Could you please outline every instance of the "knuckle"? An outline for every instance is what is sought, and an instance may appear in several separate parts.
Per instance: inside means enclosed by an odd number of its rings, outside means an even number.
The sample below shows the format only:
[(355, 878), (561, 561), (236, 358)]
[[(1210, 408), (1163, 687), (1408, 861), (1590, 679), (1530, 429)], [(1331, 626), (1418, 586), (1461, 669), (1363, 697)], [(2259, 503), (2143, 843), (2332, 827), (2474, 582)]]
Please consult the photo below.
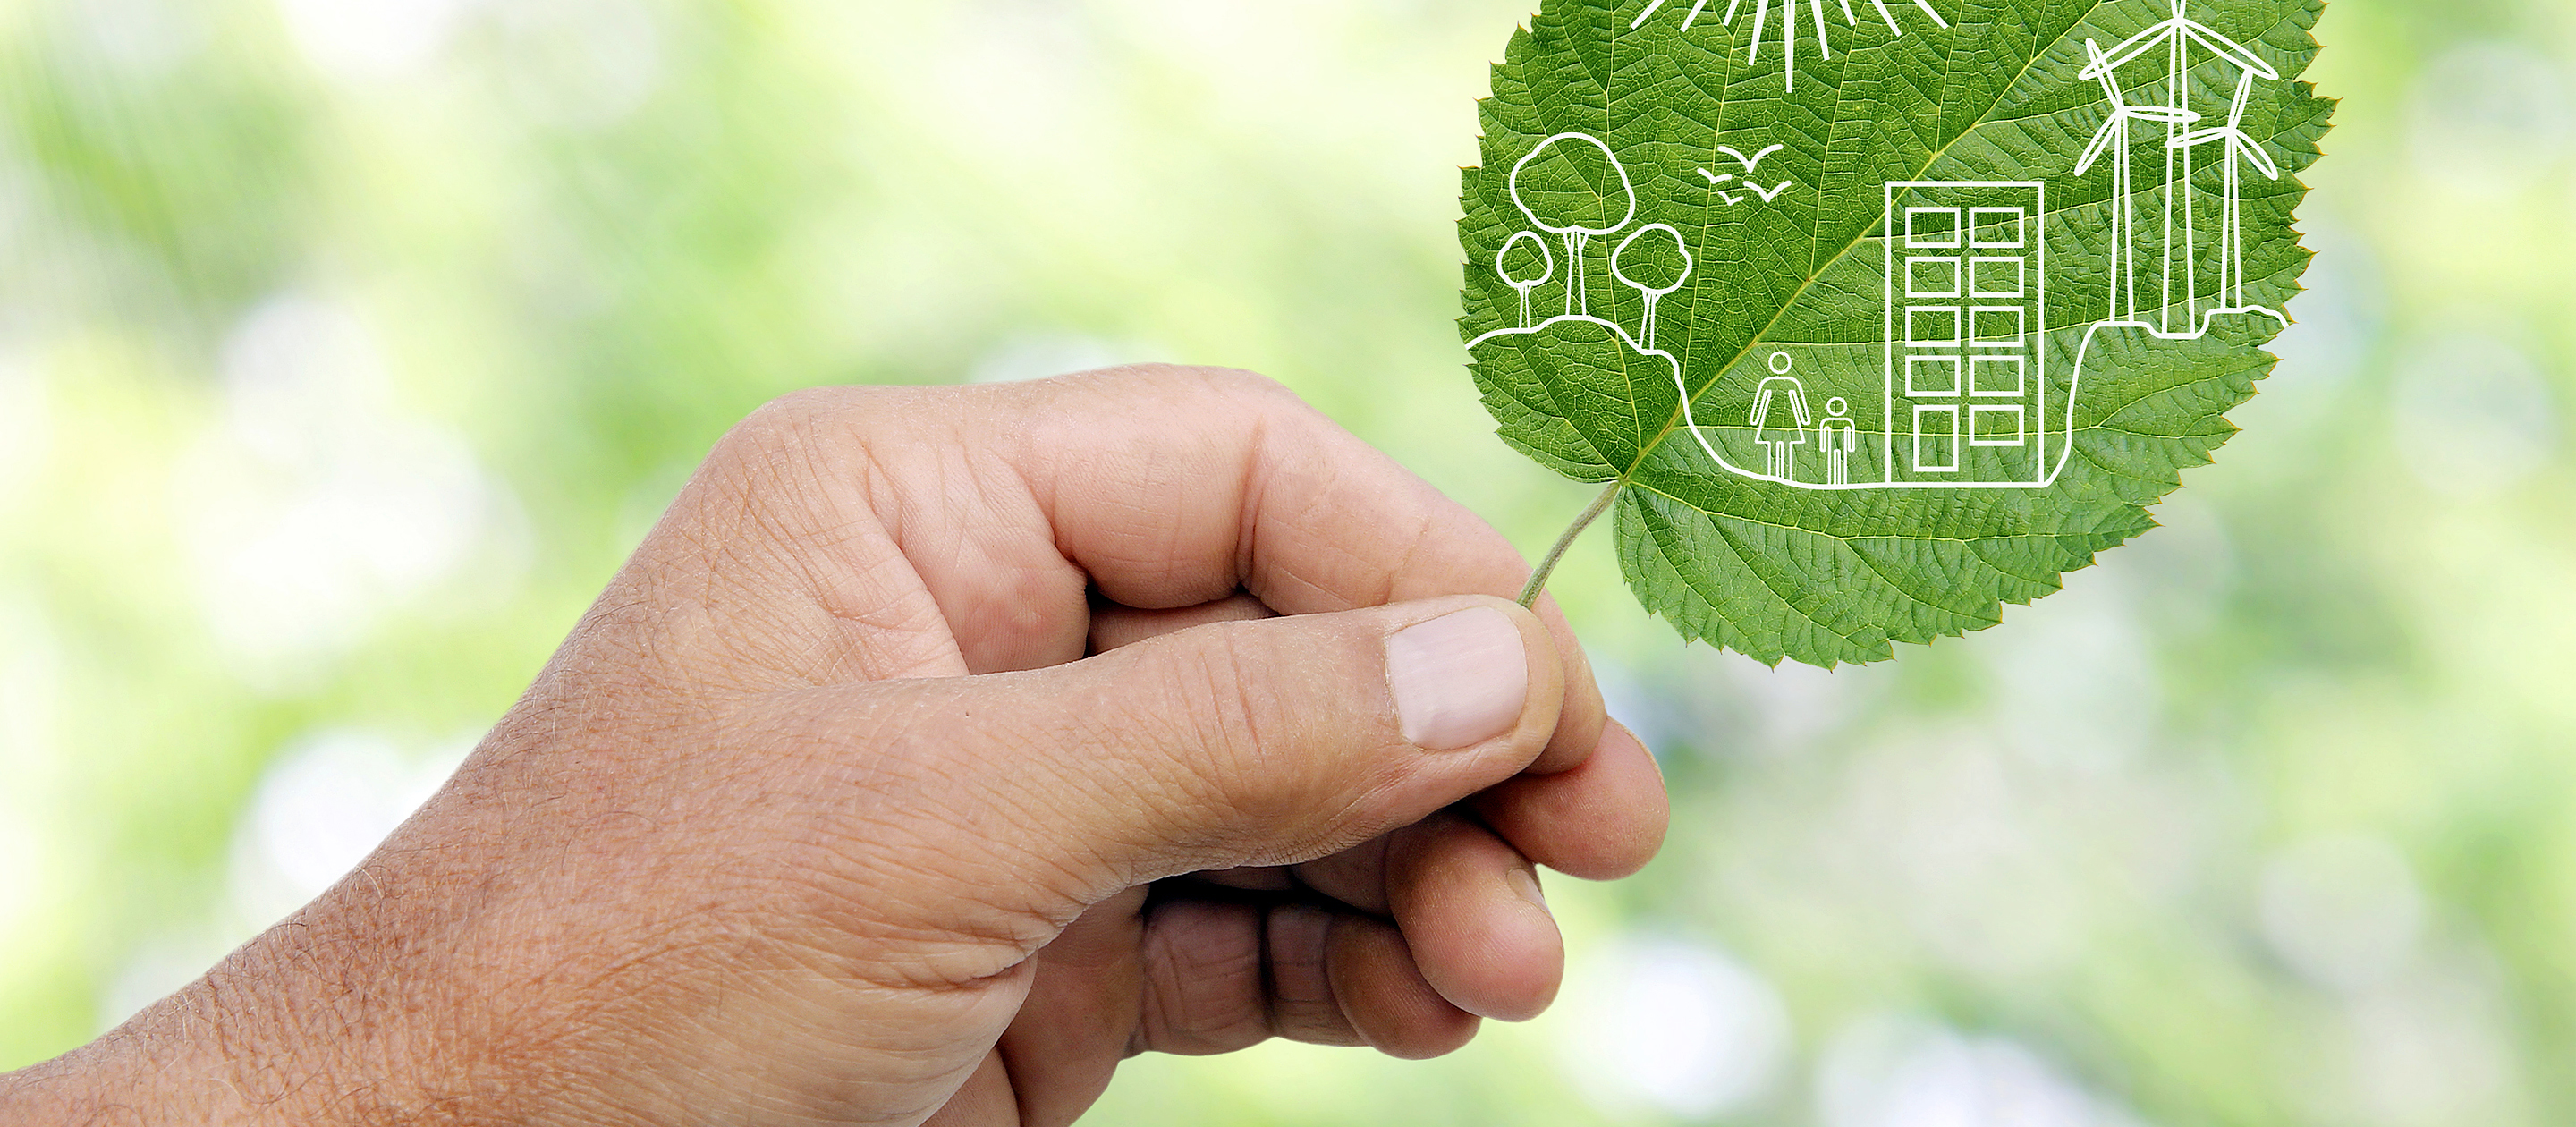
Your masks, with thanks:
[(1215, 400), (1236, 408), (1247, 407), (1265, 412), (1308, 409), (1301, 398), (1284, 384), (1257, 372), (1234, 368), (1162, 364), (1142, 364), (1114, 370), (1109, 375), (1138, 383), (1142, 394), (1158, 399), (1199, 398)]
[(750, 462), (772, 462), (811, 446), (818, 430), (828, 420), (845, 412), (854, 398), (864, 397), (870, 389), (824, 387), (803, 389), (774, 398), (751, 412), (718, 442), (715, 457)]

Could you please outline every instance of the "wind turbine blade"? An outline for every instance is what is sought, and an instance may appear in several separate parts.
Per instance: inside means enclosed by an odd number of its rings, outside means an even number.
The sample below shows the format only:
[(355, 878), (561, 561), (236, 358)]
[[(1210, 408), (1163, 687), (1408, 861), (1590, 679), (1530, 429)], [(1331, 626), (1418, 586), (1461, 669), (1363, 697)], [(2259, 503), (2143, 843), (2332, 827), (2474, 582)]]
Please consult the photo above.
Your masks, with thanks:
[(2115, 113), (2127, 109), (2124, 92), (2119, 87), (2116, 76), (2105, 64), (2105, 57), (2096, 40), (2088, 38), (2085, 45), (2092, 61), (2084, 73), (2098, 78), (2110, 101)]
[(2232, 102), (2228, 120), (2230, 127), (2241, 127), (2242, 121), (2249, 104), (2255, 75), (2249, 71), (2242, 75)]
[(1758, 60), (1758, 52), (1767, 18), (1768, 0), (1755, 0), (1753, 36), (1748, 51), (1747, 61), (1750, 63)]
[(2275, 160), (2261, 144), (2241, 132), (2233, 132), (2230, 141), (2246, 159), (2269, 179), (2278, 181), (2283, 173)]
[(1697, 0), (1686, 15), (1682, 25), (1682, 30), (1686, 31), (1690, 29), (1706, 7), (1709, 0)]
[(1841, 8), (1846, 17), (1847, 25), (1856, 27), (1858, 21), (1851, 4), (1851, 0), (1841, 0)]
[(1739, 13), (1742, 0), (1730, 0), (1730, 4), (1720, 24), (1727, 26), (1732, 26), (1733, 21)]
[(2191, 20), (2182, 20), (2180, 24), (2180, 32), (2215, 53), (2229, 58), (2248, 70), (2269, 81), (2277, 81), (2280, 77), (2277, 71), (2248, 48), (2224, 37), (2211, 28)]
[(1795, 49), (1795, 38), (1798, 32), (1796, 16), (1796, 0), (1781, 0), (1783, 26), (1784, 84), (1786, 90), (1794, 92), (1796, 68)]
[(1927, 0), (1914, 0), (1914, 3), (1933, 19), (1937, 26), (1944, 30), (1948, 30), (1951, 26), (1930, 4)]
[(1899, 36), (1903, 34), (1902, 29), (1894, 19), (1887, 6), (1887, 0), (1872, 0), (1874, 6), (1887, 24), (1893, 35)]
[(1630, 25), (1632, 30), (1642, 26), (1667, 0), (1651, 0)]
[(2111, 118), (2092, 138), (2074, 169), (2074, 175), (2081, 176), (2087, 174), (2110, 147), (2127, 124), (2125, 115), (2114, 113)]
[(1829, 45), (1824, 0), (1808, 0), (1816, 32), (1819, 52), (1822, 59), (1829, 60), (1833, 57)]
[(2089, 76), (2096, 67), (2111, 69), (2125, 66), (2174, 37), (2185, 33), (2172, 21), (2168, 20), (2154, 25), (2112, 48), (2105, 59), (2087, 68), (2084, 76)]

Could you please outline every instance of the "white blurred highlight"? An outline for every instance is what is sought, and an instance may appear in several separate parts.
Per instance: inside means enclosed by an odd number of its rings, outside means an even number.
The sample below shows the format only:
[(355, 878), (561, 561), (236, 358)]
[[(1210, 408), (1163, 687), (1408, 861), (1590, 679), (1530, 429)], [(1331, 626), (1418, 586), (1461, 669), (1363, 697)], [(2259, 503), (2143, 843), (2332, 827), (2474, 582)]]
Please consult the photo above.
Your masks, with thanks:
[(204, 614), (227, 653), (248, 663), (247, 676), (270, 679), (355, 644), (383, 613), (427, 592), (461, 566), (513, 511), (510, 501), (455, 434), (398, 411), (382, 358), (364, 324), (339, 304), (292, 293), (270, 300), (244, 319), (224, 348), (225, 425), (179, 459), (174, 506)]
[(468, 747), (461, 744), (426, 755), (410, 752), (386, 736), (361, 730), (326, 730), (310, 734), (281, 752), (262, 778), (247, 813), (237, 828), (232, 857), (232, 906), (239, 919), (260, 926), (286, 916), (347, 874), (451, 776)]
[(2558, 444), (2556, 404), (2548, 380), (2527, 351), (2490, 335), (2463, 333), (2422, 342), (2400, 355), (2390, 401), (2398, 456), (2420, 482), (2438, 494), (2464, 499), (2483, 497), (2518, 485), (2550, 462)]
[(2558, 62), (2520, 42), (2480, 42), (2455, 46), (2433, 61), (2417, 84), (2411, 109), (2411, 139), (2417, 173), (2462, 195), (2498, 199), (2526, 189), (2560, 161), (2567, 147), (2569, 91)]
[(48, 393), (38, 368), (21, 353), (0, 350), (0, 513), (8, 513), (35, 481), (50, 455), (54, 428)]
[(974, 361), (969, 370), (969, 380), (979, 383), (1014, 382), (1152, 361), (1162, 351), (1151, 346), (1068, 333), (1028, 333), (1008, 338)]
[(2104, 1101), (2017, 1042), (1992, 1036), (1969, 1036), (1917, 1019), (1881, 1016), (1861, 1020), (1835, 1036), (1817, 1073), (1817, 1102), (1824, 1127), (2129, 1127), (2138, 1121), (2122, 1107)]
[(293, 42), (317, 70), (343, 81), (369, 82), (409, 77), (437, 63), (477, 0), (276, 0)]
[(516, 107), (540, 124), (573, 129), (597, 129), (622, 121), (639, 109), (661, 88), (665, 73), (665, 36), (652, 12), (636, 0), (515, 0), (495, 12), (503, 46), (501, 85)]
[(1609, 945), (1577, 966), (1565, 992), (1561, 1047), (1568, 1074), (1596, 1105), (1611, 1112), (1644, 1106), (1681, 1118), (1702, 1118), (1739, 1111), (1761, 1100), (1774, 1086), (1791, 1048), (1788, 1014), (1775, 990), (1760, 976), (1714, 948), (1670, 939), (1631, 939)]
[(2264, 938), (2287, 965), (2312, 982), (2338, 990), (2357, 991), (2377, 984), (2402, 971), (2413, 957), (2425, 927), (2426, 907), (2410, 865), (2392, 845), (2376, 837), (2345, 835), (2310, 839), (2281, 850), (2264, 865), (2260, 881), (2258, 913)]

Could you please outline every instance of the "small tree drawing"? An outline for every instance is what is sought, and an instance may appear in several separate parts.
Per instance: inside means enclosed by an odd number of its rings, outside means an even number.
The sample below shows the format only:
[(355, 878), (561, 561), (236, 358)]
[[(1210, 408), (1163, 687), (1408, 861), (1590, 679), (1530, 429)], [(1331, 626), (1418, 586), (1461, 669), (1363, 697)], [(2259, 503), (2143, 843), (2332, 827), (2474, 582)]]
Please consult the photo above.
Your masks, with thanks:
[(1513, 166), (1506, 185), (1515, 204), (1539, 230), (1563, 237), (1567, 251), (1566, 314), (1589, 313), (1582, 251), (1591, 237), (1615, 234), (1633, 218), (1638, 204), (1630, 177), (1608, 146), (1599, 139), (1581, 133), (1561, 133), (1545, 139)]
[(1610, 269), (1616, 279), (1640, 291), (1644, 305), (1638, 341), (1644, 348), (1655, 348), (1655, 318), (1658, 301), (1682, 287), (1695, 267), (1680, 231), (1665, 223), (1655, 223), (1638, 228), (1613, 250)]
[(1526, 328), (1531, 326), (1531, 290), (1551, 279), (1555, 269), (1554, 258), (1545, 241), (1530, 231), (1520, 231), (1511, 236), (1496, 255), (1494, 266), (1501, 279), (1518, 292), (1520, 305), (1519, 327)]

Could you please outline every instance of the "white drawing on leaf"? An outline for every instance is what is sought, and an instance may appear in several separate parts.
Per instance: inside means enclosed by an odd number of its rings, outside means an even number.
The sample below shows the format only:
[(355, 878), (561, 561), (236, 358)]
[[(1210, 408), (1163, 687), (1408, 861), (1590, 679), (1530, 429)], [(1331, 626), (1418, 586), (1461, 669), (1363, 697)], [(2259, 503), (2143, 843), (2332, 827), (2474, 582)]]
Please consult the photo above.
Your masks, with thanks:
[[(1785, 179), (1775, 185), (1765, 187), (1749, 179), (1763, 159), (1786, 148), (1785, 144), (1773, 143), (1748, 157), (1741, 151), (1729, 145), (1716, 145), (1717, 150), (1730, 156), (1743, 166), (1746, 178), (1740, 185), (1767, 203), (1772, 202), (1791, 186), (1791, 181)], [(1733, 173), (1719, 174), (1705, 168), (1695, 170), (1717, 189), (1730, 208), (1743, 202), (1743, 198), (1725, 190), (1722, 185), (1737, 178)]]
[(1742, 203), (1743, 197), (1727, 191), (1721, 186), (1736, 178), (1731, 174), (1717, 174), (1703, 168), (1696, 170), (1702, 177), (1706, 178), (1711, 186), (1726, 203), (1730, 207), (1736, 206)]
[[(2287, 323), (2278, 311), (2244, 304), (2241, 289), (2222, 293), (2222, 305), (2204, 311), (2200, 294), (2197, 208), (2192, 184), (2194, 150), (2214, 140), (2226, 145), (2231, 163), (2251, 152), (2277, 177), (2278, 168), (2240, 126), (2254, 78), (2278, 82), (2280, 73), (2251, 49), (2188, 17), (2187, 0), (2172, 0), (2170, 15), (2105, 52), (2088, 39), (2088, 61), (2078, 80), (2100, 80), (2113, 94), (2113, 117), (2104, 130), (2116, 130), (2116, 146), (2126, 150), (2128, 122), (2144, 120), (2165, 126), (2156, 324), (2146, 324), (2139, 314), (2135, 290), (2138, 231), (2132, 194), (2120, 193), (2115, 224), (2128, 277), (2115, 277), (2115, 306), (2107, 324), (2143, 325), (2164, 339), (2195, 339), (2206, 335), (2215, 316), (2234, 313), (2262, 314)], [(2219, 131), (2189, 129), (2204, 118), (2188, 105), (2193, 47), (2241, 72), (2229, 125)], [(2118, 91), (2119, 71), (2162, 48), (2167, 65), (2161, 78), (2167, 102), (2150, 115)], [(2223, 278), (2242, 279), (2241, 230), (2237, 239), (2225, 240), (2235, 251), (2222, 265)], [(2222, 212), (2241, 216), (2241, 180), (2229, 179)], [(2087, 172), (2101, 155), (2090, 148), (2078, 168)], [(2132, 175), (2125, 159), (2114, 177), (2125, 184)]]
[(1761, 161), (1776, 152), (1784, 150), (1786, 146), (1782, 143), (1774, 143), (1762, 149), (1749, 157), (1735, 148), (1722, 144), (1717, 146), (1717, 151), (1730, 155), (1743, 165), (1747, 176), (1757, 171)]
[[(1825, 0), (1776, 0), (1779, 11), (1776, 33), (1772, 31), (1771, 9), (1775, 0), (1752, 0), (1750, 5), (1753, 24), (1747, 55), (1748, 64), (1759, 61), (1765, 36), (1776, 34), (1784, 60), (1784, 87), (1794, 92), (1799, 38), (1799, 9), (1802, 1), (1811, 17), (1817, 53), (1826, 61), (1833, 58)], [(1893, 36), (1903, 36), (1903, 29), (1886, 0), (1869, 0)], [(1695, 0), (1683, 17), (1682, 30), (1688, 31), (1708, 9), (1711, 0)], [(1629, 26), (1632, 30), (1642, 26), (1667, 4), (1668, 0), (1650, 0)], [(1746, 0), (1730, 0), (1724, 14), (1715, 21), (1722, 26), (1732, 26), (1746, 7)], [(1911, 0), (1911, 5), (1929, 17), (1940, 28), (1946, 30), (1951, 26), (1927, 0)], [(1839, 7), (1848, 27), (1861, 26), (1851, 0), (1839, 0)], [(1906, 0), (1896, 0), (1901, 8)]]
[[(1578, 321), (1604, 329), (1632, 354), (1661, 360), (1671, 373), (1684, 428), (1719, 467), (1732, 475), (1808, 490), (2033, 489), (2052, 487), (2073, 452), (2075, 402), (2090, 365), (2158, 341), (2200, 340), (2228, 315), (2288, 323), (2279, 310), (2251, 303), (2246, 255), (2245, 169), (2279, 182), (2286, 167), (2246, 126), (2258, 80), (2280, 81), (2276, 66), (2189, 16), (2188, 0), (2155, 0), (2171, 14), (2109, 50), (2088, 39), (2076, 82), (2099, 83), (2110, 112), (2074, 162), (2073, 175), (2086, 178), (2109, 160), (2108, 316), (2086, 327), (2071, 368), (2054, 383), (2048, 312), (2048, 240), (2065, 218), (2048, 210), (2049, 186), (2036, 180), (1889, 182), (1880, 240), (1886, 248), (1883, 427), (1860, 432), (1843, 394), (1830, 395), (1821, 421), (1807, 411), (1808, 388), (1780, 367), (1788, 353), (1773, 353), (1770, 373), (1706, 377), (1694, 396), (1678, 355), (1657, 348), (1659, 301), (1681, 287), (1651, 287), (1623, 260), (1648, 231), (1670, 232), (1691, 271), (1687, 236), (1657, 222), (1631, 233), (1611, 254), (1610, 274), (1645, 298), (1636, 331), (1588, 313), (1581, 258), (1589, 237), (1610, 237), (1636, 217), (1638, 204), (1626, 169), (1602, 140), (1578, 133), (1549, 136), (1513, 167), (1512, 199), (1540, 230), (1564, 237), (1569, 254), (1566, 315), (1528, 325), (1528, 288), (1543, 284), (1496, 269), (1523, 296), (1522, 326), (1478, 335), (1469, 348)], [(1520, 173), (1552, 146), (1572, 144), (1607, 161), (1593, 177), (1595, 214), (1580, 219), (1541, 214), (1521, 192)], [(1749, 154), (1731, 145), (1714, 147), (1743, 171), (1694, 170), (1726, 206), (1776, 201), (1795, 180), (1765, 186), (1750, 178), (1781, 144)], [(2217, 172), (2216, 297), (2201, 294), (2203, 230), (2193, 171), (2206, 147), (2219, 147)], [(2235, 71), (2223, 124), (2190, 103), (2213, 84), (2194, 70), (2214, 62)], [(1796, 449), (1812, 439), (1826, 459), (1822, 482), (1796, 481)], [(1796, 0), (1781, 0), (1783, 51), (1794, 68)], [(1762, 471), (1732, 461), (1720, 441), (1763, 447)], [(1703, 424), (1696, 416), (1712, 394), (1733, 399), (1725, 424)], [(1886, 467), (1867, 481), (1848, 480), (1854, 453)], [(2159, 193), (2160, 224), (2148, 231), (2137, 197)], [(1917, 214), (1948, 219), (1951, 235), (1915, 230)], [(2132, 144), (2140, 126), (2163, 127), (2162, 143)], [(1768, 0), (1753, 3), (1758, 53)], [(1807, 0), (1824, 50), (1821, 0)], [(1719, 22), (1737, 19), (1747, 0), (1734, 0)], [(2133, 343), (2115, 348), (2097, 341), (2124, 332)], [(1686, 29), (1709, 5), (1702, 0), (1682, 18)], [(2160, 62), (2153, 76), (2122, 69)], [(1652, 0), (1633, 27), (1666, 5)], [(1608, 200), (1612, 179), (1622, 200)]]
[[(2287, 327), (2284, 313), (2247, 300), (2242, 168), (2249, 164), (2268, 179), (2281, 179), (2282, 166), (2243, 126), (2257, 80), (2280, 82), (2281, 73), (2254, 50), (2189, 17), (2188, 0), (2171, 0), (2169, 15), (2106, 51), (2094, 40), (2086, 40), (2087, 61), (2077, 78), (2101, 83), (2112, 111), (2075, 165), (2075, 175), (2089, 175), (2106, 156), (2112, 161), (2110, 307), (2107, 317), (2086, 329), (2069, 379), (2071, 388), (2080, 386), (2105, 334), (2155, 341), (2197, 340), (2209, 336), (2223, 316), (2261, 317)], [(2160, 225), (2152, 285), (2158, 301), (2152, 320), (2140, 306), (2141, 242), (2129, 131), (2138, 121), (2164, 127)], [(2193, 172), (2195, 150), (2214, 143), (2222, 147), (2218, 297), (2205, 308), (2200, 287), (2200, 225)], [(2198, 128), (2208, 117), (2190, 106), (2195, 51), (2238, 73), (2224, 124)], [(2163, 104), (2131, 95), (2122, 85), (2121, 69), (2150, 58), (2161, 49), (2165, 66), (2147, 85), (2162, 84)]]
[(2110, 117), (2091, 140), (2074, 169), (2075, 176), (2086, 176), (2107, 154), (2113, 161), (2112, 253), (2108, 272), (2113, 280), (2113, 321), (2136, 319), (2135, 215), (2129, 135), (2131, 122), (2165, 123), (2179, 116), (2179, 124), (2197, 123), (2199, 116), (2195, 111), (2155, 105), (2133, 105), (2127, 101), (2097, 42), (2088, 39), (2086, 45), (2091, 63), (2083, 74), (2098, 78), (2112, 106)]
[(2245, 278), (2242, 209), (2242, 164), (2250, 163), (2269, 180), (2279, 181), (2282, 170), (2264, 148), (2241, 128), (2257, 74), (2249, 71), (2242, 74), (2225, 125), (2186, 133), (2168, 144), (2185, 150), (2212, 142), (2222, 144), (2225, 150), (2220, 289), (2225, 311), (2249, 309), (2244, 299)]
[[(1695, 263), (1679, 230), (1666, 223), (1654, 223), (1641, 227), (1631, 234), (1614, 249), (1611, 261), (1612, 274), (1620, 281), (1640, 291), (1644, 303), (1638, 338), (1650, 345), (1655, 340), (1656, 306), (1661, 299), (1678, 290), (1687, 282), (1695, 267)], [(1640, 238), (1654, 232), (1660, 232), (1671, 239), (1673, 251), (1680, 256), (1682, 268), (1668, 286), (1657, 287), (1632, 277), (1621, 267), (1621, 259)]]
[[(1531, 320), (1531, 291), (1549, 280), (1555, 274), (1555, 261), (1546, 241), (1530, 231), (1519, 231), (1507, 240), (1496, 255), (1494, 264), (1498, 277), (1518, 292), (1520, 303), (1520, 326), (1528, 327)], [(1534, 277), (1514, 278), (1507, 263), (1515, 248), (1525, 242), (1533, 247), (1540, 256), (1541, 269)]]
[(1860, 441), (1856, 423), (1849, 415), (1846, 400), (1840, 397), (1831, 397), (1826, 404), (1826, 416), (1818, 425), (1818, 448), (1826, 457), (1827, 468), (1826, 485), (1843, 486), (1849, 484), (1848, 467), (1850, 456), (1860, 449)]
[[(1755, 441), (1766, 448), (1769, 477), (1782, 482), (1794, 482), (1796, 447), (1806, 442), (1806, 429), (1813, 424), (1802, 382), (1789, 374), (1793, 359), (1785, 352), (1774, 351), (1766, 361), (1771, 375), (1757, 386), (1746, 425), (1755, 432)], [(1789, 418), (1774, 417), (1775, 409)]]
[[(1514, 165), (1506, 185), (1513, 202), (1538, 229), (1563, 237), (1567, 251), (1568, 276), (1566, 285), (1567, 315), (1589, 314), (1583, 252), (1590, 239), (1614, 234), (1634, 218), (1637, 206), (1634, 187), (1624, 166), (1604, 141), (1586, 134), (1567, 131), (1544, 139)], [(1523, 194), (1521, 180), (1531, 163), (1561, 144), (1588, 146), (1597, 150), (1610, 169), (1616, 172), (1625, 207), (1621, 218), (1605, 225), (1584, 225), (1578, 217), (1558, 216), (1559, 223), (1542, 216)]]

